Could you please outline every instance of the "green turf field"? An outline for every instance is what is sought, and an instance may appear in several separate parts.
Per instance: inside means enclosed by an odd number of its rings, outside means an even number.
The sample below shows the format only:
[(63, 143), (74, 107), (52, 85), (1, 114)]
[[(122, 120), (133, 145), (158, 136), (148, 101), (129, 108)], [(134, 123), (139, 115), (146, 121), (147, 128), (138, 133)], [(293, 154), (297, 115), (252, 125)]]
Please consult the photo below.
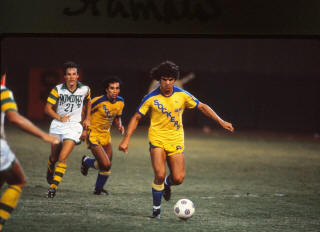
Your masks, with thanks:
[[(161, 220), (149, 219), (152, 209), (151, 186), (153, 175), (148, 150), (147, 132), (142, 129), (134, 133), (128, 155), (116, 151), (121, 137), (113, 130), (114, 155), (112, 173), (107, 184), (110, 196), (96, 196), (92, 194), (97, 172), (91, 169), (87, 177), (80, 175), (80, 162), (82, 155), (89, 152), (83, 144), (77, 146), (68, 159), (68, 168), (55, 198), (47, 200), (46, 195), (48, 187), (45, 177), (49, 150), (49, 145), (10, 126), (6, 131), (9, 144), (19, 159), (28, 177), (28, 182), (18, 206), (5, 226), (5, 231), (10, 232), (30, 231), (34, 232), (73, 231), (215, 231), (260, 231), (320, 231), (320, 140), (304, 137), (270, 136), (255, 134), (243, 134), (215, 133), (207, 135), (194, 131), (186, 131), (186, 177), (182, 185), (172, 188), (173, 193), (171, 201), (162, 203)], [(173, 208), (176, 201), (182, 198), (189, 198), (194, 202), (196, 209), (194, 216), (185, 222), (174, 217)]]

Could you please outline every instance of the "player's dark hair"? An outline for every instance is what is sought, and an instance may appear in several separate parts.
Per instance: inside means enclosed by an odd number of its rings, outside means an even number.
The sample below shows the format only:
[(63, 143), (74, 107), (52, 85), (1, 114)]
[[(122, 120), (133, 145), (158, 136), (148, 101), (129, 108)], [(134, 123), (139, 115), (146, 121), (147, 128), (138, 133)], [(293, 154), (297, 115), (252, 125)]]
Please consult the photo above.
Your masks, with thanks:
[(122, 83), (120, 79), (116, 76), (112, 76), (108, 77), (108, 78), (104, 80), (103, 85), (104, 89), (108, 88), (110, 84), (115, 83), (119, 83), (119, 85), (120, 87)]
[(150, 77), (158, 81), (163, 77), (171, 77), (175, 79), (179, 79), (180, 75), (179, 66), (178, 66), (174, 63), (170, 61), (165, 61), (163, 62), (157, 66), (151, 69), (150, 73)]
[(80, 66), (74, 62), (72, 61), (68, 61), (63, 64), (63, 69), (64, 75), (66, 74), (66, 70), (69, 68), (75, 68), (77, 69), (77, 73), (79, 74), (80, 68)]

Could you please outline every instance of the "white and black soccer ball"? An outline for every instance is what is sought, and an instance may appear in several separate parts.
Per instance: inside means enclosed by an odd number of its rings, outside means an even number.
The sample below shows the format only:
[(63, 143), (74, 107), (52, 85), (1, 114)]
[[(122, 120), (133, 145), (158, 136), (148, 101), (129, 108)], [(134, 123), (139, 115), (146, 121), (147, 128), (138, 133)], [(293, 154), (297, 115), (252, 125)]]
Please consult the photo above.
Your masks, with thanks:
[(188, 199), (181, 199), (177, 201), (177, 202), (174, 206), (174, 213), (178, 218), (183, 219), (188, 219), (193, 216), (193, 215), (195, 211), (195, 207), (192, 201)]

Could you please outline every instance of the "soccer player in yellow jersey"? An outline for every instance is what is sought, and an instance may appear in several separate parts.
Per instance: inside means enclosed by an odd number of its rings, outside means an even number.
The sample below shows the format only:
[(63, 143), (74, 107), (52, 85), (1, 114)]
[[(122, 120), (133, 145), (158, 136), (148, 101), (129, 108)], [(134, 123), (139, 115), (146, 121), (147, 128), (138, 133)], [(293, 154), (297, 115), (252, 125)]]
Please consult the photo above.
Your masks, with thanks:
[(95, 158), (90, 158), (86, 155), (82, 157), (81, 173), (85, 176), (87, 176), (89, 167), (99, 170), (94, 190), (94, 194), (99, 195), (108, 195), (108, 192), (103, 188), (109, 178), (112, 158), (112, 150), (110, 130), (113, 122), (120, 133), (124, 134), (124, 128), (121, 121), (121, 117), (124, 106), (124, 100), (122, 97), (118, 96), (120, 92), (120, 80), (115, 77), (113, 77), (106, 80), (104, 85), (105, 87), (105, 94), (101, 96), (92, 99), (91, 120), (87, 138), (88, 145), (92, 152)]
[(4, 127), (4, 123), (5, 117), (21, 129), (31, 134), (40, 138), (45, 141), (54, 144), (59, 144), (59, 139), (42, 131), (26, 118), (18, 113), (18, 109), (12, 93), (5, 85), (5, 81), (6, 75), (4, 74), (1, 80), (1, 112), (0, 135), (0, 190), (5, 181), (8, 185), (8, 188), (3, 193), (0, 200), (0, 231), (2, 231), (4, 224), (8, 219), (18, 203), (22, 190), (26, 183), (26, 178), (22, 168), (15, 155), (11, 150), (5, 138)]
[[(158, 80), (160, 82), (160, 86), (145, 96), (133, 117), (131, 119), (128, 126), (126, 134), (119, 146), (119, 150), (127, 152), (128, 150), (130, 138), (137, 127), (140, 119), (149, 111), (151, 111), (150, 115), (151, 119), (149, 130), (149, 139), (151, 160), (155, 176), (152, 184), (153, 210), (152, 218), (160, 218), (161, 208), (161, 200), (162, 196), (169, 201), (171, 194), (171, 185), (179, 185), (183, 182), (185, 175), (184, 146), (184, 134), (182, 122), (182, 115), (185, 108), (193, 109), (197, 108), (204, 114), (213, 120), (217, 122), (224, 128), (233, 132), (232, 124), (223, 120), (207, 105), (201, 102), (185, 90), (174, 86), (175, 81), (179, 78), (180, 71), (178, 66), (172, 62), (166, 61), (151, 70), (151, 78)], [(166, 176), (166, 161), (170, 170), (170, 175)]]

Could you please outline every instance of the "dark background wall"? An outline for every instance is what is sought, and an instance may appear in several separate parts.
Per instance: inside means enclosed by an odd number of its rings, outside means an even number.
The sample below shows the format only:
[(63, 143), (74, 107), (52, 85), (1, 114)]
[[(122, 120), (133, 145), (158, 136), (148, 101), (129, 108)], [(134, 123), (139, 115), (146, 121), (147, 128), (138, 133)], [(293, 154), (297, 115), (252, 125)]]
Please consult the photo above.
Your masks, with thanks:
[[(310, 132), (320, 131), (319, 125), (320, 115), (319, 111), (320, 103), (320, 40), (315, 38), (281, 38), (201, 37), (175, 37), (120, 37), (94, 36), (88, 37), (76, 36), (6, 36), (1, 41), (1, 72), (8, 71), (7, 86), (13, 90), (22, 114), (27, 112), (28, 81), (30, 68), (44, 68), (50, 70), (59, 69), (65, 60), (74, 60), (80, 64), (83, 72), (83, 81), (91, 87), (94, 95), (98, 95), (100, 80), (109, 75), (118, 75), (124, 82), (121, 94), (126, 99), (126, 108), (124, 116), (124, 123), (133, 114), (141, 99), (148, 89), (150, 81), (148, 74), (152, 67), (165, 60), (172, 60), (180, 66), (183, 74), (193, 71), (197, 77), (183, 87), (196, 96), (199, 100), (212, 106), (219, 115), (226, 120), (231, 121), (237, 129), (252, 129), (281, 131)], [(208, 123), (213, 126), (213, 122), (209, 122), (198, 112), (191, 111), (185, 113), (184, 125), (188, 127), (198, 127)]]

